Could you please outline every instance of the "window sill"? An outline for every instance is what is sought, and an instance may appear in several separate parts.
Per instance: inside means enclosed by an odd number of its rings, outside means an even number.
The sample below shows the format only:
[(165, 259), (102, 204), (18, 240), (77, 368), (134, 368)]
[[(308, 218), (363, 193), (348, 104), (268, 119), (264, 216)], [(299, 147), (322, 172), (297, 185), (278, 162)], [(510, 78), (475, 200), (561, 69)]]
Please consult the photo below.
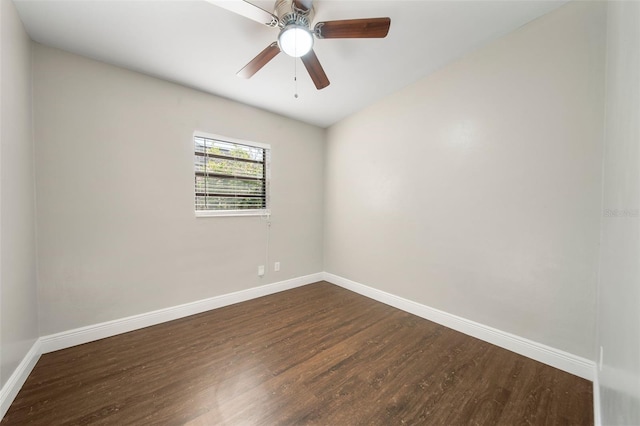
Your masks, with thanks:
[(270, 210), (260, 209), (258, 210), (207, 210), (195, 211), (195, 215), (197, 218), (202, 217), (217, 217), (250, 216), (270, 216)]

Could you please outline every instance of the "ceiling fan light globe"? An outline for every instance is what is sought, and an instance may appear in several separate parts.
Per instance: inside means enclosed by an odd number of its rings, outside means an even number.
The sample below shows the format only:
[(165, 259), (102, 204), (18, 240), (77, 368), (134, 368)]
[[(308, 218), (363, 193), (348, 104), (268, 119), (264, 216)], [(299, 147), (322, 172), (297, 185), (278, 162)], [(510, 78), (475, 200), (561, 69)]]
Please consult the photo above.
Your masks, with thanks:
[(278, 44), (281, 50), (288, 55), (294, 57), (300, 57), (306, 55), (313, 47), (314, 39), (312, 33), (305, 27), (298, 25), (288, 25), (282, 29), (278, 37)]

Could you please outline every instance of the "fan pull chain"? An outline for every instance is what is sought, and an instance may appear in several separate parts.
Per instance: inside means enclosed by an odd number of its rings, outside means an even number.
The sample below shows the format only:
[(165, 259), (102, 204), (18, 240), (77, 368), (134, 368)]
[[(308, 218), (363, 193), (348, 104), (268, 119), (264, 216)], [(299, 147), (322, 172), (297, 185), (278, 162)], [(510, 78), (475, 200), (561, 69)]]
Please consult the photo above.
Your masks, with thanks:
[(297, 58), (294, 58), (294, 98), (296, 99), (298, 98), (298, 94), (297, 75)]

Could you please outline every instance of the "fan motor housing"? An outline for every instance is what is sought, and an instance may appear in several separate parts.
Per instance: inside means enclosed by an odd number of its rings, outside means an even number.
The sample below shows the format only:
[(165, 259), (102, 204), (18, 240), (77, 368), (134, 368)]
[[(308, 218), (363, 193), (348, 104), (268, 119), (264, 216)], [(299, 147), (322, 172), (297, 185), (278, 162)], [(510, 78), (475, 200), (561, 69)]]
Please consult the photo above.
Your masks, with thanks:
[(315, 7), (312, 5), (311, 9), (305, 12), (298, 9), (293, 5), (293, 0), (276, 0), (274, 9), (274, 13), (280, 21), (280, 27), (283, 27), (289, 24), (295, 24), (309, 28), (309, 26), (312, 21), (315, 14)]

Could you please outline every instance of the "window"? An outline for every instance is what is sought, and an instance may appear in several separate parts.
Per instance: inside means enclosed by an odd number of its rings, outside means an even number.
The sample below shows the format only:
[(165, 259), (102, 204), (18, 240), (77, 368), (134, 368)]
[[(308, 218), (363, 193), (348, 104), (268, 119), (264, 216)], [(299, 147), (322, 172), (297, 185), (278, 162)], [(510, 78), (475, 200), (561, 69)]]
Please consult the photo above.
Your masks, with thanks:
[(194, 136), (195, 156), (195, 206), (196, 216), (243, 215), (260, 215), (268, 213), (269, 156), (270, 146), (251, 142), (237, 140), (230, 138), (196, 132)]

